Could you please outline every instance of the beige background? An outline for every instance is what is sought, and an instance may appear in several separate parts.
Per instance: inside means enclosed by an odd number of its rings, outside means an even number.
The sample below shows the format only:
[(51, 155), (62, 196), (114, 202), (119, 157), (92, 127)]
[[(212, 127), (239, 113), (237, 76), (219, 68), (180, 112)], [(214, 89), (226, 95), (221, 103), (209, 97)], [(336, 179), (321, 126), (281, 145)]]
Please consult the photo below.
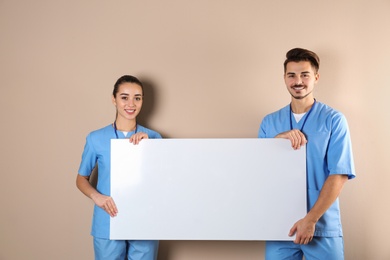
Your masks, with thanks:
[[(344, 224), (346, 259), (390, 259), (390, 249), (388, 242), (390, 208), (389, 169), (388, 157), (390, 117), (388, 113), (390, 41), (390, 2), (386, 0), (360, 1), (280, 1), (235, 0), (165, 1), (22, 1), (0, 0), (0, 109), (2, 125), (0, 139), (1, 146), (0, 217), (0, 259), (93, 259), (92, 240), (89, 234), (93, 204), (76, 189), (75, 180), (86, 136), (91, 131), (113, 122), (115, 112), (110, 96), (115, 79), (124, 74), (134, 74), (147, 83), (146, 98), (142, 121), (168, 138), (203, 138), (210, 137), (253, 138), (257, 136), (258, 126), (265, 115), (287, 104), (290, 97), (284, 87), (282, 65), (286, 51), (297, 46), (312, 49), (321, 56), (321, 79), (316, 91), (316, 98), (343, 112), (349, 121), (353, 143), (358, 177), (346, 185), (341, 197), (342, 217)], [(263, 259), (264, 242), (206, 241), (161, 241), (159, 260), (180, 260), (211, 259), (216, 260)]]

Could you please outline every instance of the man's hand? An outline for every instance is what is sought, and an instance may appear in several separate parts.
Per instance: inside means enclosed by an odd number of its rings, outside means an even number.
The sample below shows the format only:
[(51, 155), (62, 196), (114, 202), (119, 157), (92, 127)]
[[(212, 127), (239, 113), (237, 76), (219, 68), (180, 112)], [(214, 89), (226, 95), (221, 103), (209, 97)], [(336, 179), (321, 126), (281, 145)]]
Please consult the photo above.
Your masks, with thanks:
[(294, 224), (292, 228), (290, 230), (289, 236), (294, 236), (292, 235), (296, 234), (296, 239), (295, 237), (294, 243), (299, 244), (307, 244), (312, 241), (315, 229), (315, 226), (316, 222), (314, 221), (308, 220), (307, 218), (303, 218)]
[(301, 131), (297, 129), (292, 129), (294, 130), (287, 131), (279, 134), (274, 137), (277, 138), (282, 138), (289, 139), (291, 142), (293, 149), (297, 150), (299, 148), (307, 143), (307, 140), (305, 136)]

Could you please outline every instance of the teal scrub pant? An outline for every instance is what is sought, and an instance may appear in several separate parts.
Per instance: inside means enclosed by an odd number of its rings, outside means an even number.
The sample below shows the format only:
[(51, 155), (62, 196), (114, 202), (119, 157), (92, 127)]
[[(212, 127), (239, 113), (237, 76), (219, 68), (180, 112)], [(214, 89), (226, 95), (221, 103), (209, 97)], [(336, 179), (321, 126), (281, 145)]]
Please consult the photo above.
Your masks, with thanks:
[(266, 241), (265, 258), (267, 260), (302, 260), (304, 255), (306, 260), (344, 260), (344, 245), (342, 237), (314, 237), (310, 243), (306, 245), (302, 245), (296, 244), (290, 241)]
[(95, 260), (152, 260), (156, 260), (157, 258), (159, 241), (143, 240), (112, 240), (106, 239), (94, 238), (94, 244)]

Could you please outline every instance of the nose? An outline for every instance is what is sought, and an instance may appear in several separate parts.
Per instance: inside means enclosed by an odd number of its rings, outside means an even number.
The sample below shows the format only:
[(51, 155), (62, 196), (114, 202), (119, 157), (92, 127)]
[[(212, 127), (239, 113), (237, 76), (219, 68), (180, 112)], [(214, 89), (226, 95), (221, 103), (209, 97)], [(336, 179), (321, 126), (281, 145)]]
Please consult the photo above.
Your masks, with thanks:
[(296, 77), (295, 84), (296, 85), (302, 85), (303, 83), (303, 81), (301, 77)]
[(129, 98), (127, 102), (127, 105), (130, 107), (134, 107), (135, 105), (135, 103), (133, 99), (131, 98)]

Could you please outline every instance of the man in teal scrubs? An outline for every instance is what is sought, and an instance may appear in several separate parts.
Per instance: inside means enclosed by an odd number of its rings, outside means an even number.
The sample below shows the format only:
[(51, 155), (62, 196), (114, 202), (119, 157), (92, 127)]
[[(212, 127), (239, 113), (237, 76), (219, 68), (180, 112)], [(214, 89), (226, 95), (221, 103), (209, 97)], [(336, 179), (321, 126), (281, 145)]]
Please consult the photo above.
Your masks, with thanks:
[(304, 49), (296, 48), (287, 52), (284, 67), (284, 78), (287, 89), (291, 96), (291, 103), (279, 110), (266, 116), (261, 123), (258, 135), (261, 138), (285, 138), (291, 141), (293, 149), (299, 149), (302, 145), (306, 145), (307, 153), (307, 215), (295, 223), (289, 232), (290, 236), (296, 235), (295, 241), (266, 241), (266, 260), (299, 259), (305, 256), (306, 260), (317, 259), (330, 259), (335, 260), (344, 259), (343, 237), (338, 197), (346, 181), (355, 177), (355, 173), (350, 136), (347, 122), (343, 114), (316, 100), (313, 95), (314, 88), (319, 79), (319, 58), (314, 52)]

